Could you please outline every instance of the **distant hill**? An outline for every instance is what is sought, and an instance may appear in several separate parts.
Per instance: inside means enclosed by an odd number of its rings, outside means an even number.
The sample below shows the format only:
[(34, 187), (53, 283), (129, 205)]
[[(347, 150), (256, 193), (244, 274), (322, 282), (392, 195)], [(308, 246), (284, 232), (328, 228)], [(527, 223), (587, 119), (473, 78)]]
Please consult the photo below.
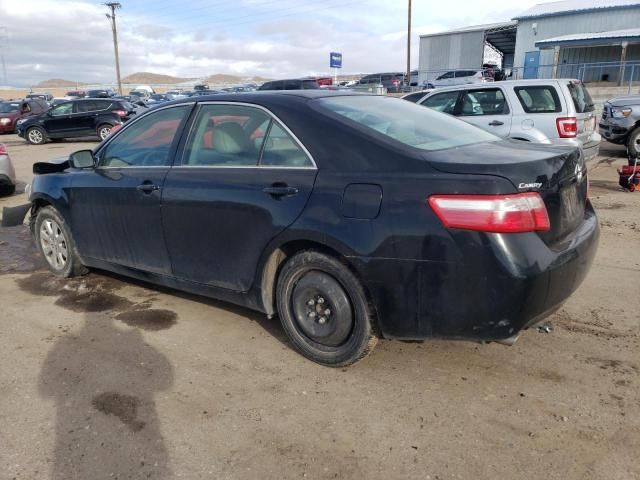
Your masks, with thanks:
[(137, 72), (122, 78), (122, 84), (176, 84), (195, 80), (192, 78), (183, 78), (167, 75), (148, 72)]
[(34, 87), (38, 88), (42, 88), (63, 87), (74, 87), (84, 85), (84, 83), (80, 82), (71, 81), (62, 79), (49, 79), (40, 82)]
[(246, 76), (242, 77), (237, 75), (219, 74), (213, 74), (204, 79), (204, 82), (211, 85), (217, 85), (238, 84), (252, 82), (259, 83), (263, 83), (268, 80), (264, 78), (256, 76)]

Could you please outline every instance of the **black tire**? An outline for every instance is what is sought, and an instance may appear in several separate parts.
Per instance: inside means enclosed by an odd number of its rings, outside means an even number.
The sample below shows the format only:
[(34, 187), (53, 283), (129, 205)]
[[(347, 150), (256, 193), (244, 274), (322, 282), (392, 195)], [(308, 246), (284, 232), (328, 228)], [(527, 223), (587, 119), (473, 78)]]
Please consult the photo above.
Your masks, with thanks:
[[(38, 210), (34, 226), (34, 235), (37, 247), (45, 259), (51, 272), (57, 275), (65, 278), (87, 274), (88, 270), (80, 261), (70, 231), (64, 220), (54, 207), (48, 206)], [(61, 254), (64, 258), (64, 263), (60, 262), (57, 254)], [(53, 245), (53, 239), (57, 239), (56, 245)], [(49, 251), (45, 245), (52, 246)], [(53, 228), (48, 229), (49, 225)], [(64, 248), (61, 246), (64, 242)]]
[(279, 316), (283, 327), (288, 337), (298, 351), (308, 358), (322, 365), (333, 367), (340, 367), (350, 365), (365, 357), (375, 347), (378, 337), (372, 308), (367, 299), (361, 284), (351, 271), (337, 259), (314, 250), (300, 252), (291, 257), (284, 265), (278, 277), (276, 298)]
[[(640, 126), (631, 132), (628, 137), (627, 142), (627, 149), (629, 157), (629, 165), (633, 166), (636, 158), (640, 155)], [(638, 163), (640, 166), (640, 159)]]
[(113, 126), (114, 125), (108, 124), (100, 124), (96, 130), (96, 132), (101, 141), (107, 138), (109, 135)]
[(30, 127), (26, 132), (25, 138), (30, 144), (37, 145), (41, 145), (47, 142), (46, 132), (42, 128), (38, 127)]
[(13, 184), (5, 183), (4, 184), (0, 184), (0, 197), (10, 196), (14, 194), (17, 187)]

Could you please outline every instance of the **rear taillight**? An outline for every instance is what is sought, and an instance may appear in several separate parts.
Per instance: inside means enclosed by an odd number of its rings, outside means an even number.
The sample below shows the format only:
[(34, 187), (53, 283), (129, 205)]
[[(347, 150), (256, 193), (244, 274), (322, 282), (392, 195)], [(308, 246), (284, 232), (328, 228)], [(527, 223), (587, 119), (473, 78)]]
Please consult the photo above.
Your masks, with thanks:
[(460, 229), (496, 233), (517, 233), (537, 231), (548, 231), (550, 227), (549, 219), (545, 205), (540, 195), (534, 192), (500, 195), (436, 195), (429, 197), (428, 203), (446, 228)]
[(400, 81), (400, 80), (395, 79), (397, 80), (392, 80), (392, 84), (397, 87), (398, 86), (399, 86), (401, 82)]
[(574, 117), (562, 117), (556, 119), (557, 130), (560, 138), (574, 138), (577, 136), (578, 126), (577, 119)]
[(0, 155), (8, 155), (8, 153), (7, 148), (5, 144), (0, 143)]
[(123, 118), (127, 116), (127, 112), (123, 110), (114, 110), (111, 112), (117, 115), (121, 118)]

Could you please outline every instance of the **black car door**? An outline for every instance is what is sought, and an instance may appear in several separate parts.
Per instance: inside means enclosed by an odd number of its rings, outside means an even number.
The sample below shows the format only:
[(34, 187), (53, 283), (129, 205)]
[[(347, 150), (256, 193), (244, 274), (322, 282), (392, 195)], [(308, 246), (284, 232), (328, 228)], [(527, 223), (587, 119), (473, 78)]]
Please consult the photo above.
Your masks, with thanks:
[(76, 111), (73, 116), (73, 133), (78, 136), (96, 135), (96, 126), (95, 121), (101, 112), (108, 108), (111, 102), (107, 100), (78, 100), (76, 107)]
[(172, 162), (178, 139), (193, 104), (183, 104), (157, 110), (122, 129), (96, 153), (97, 165), (95, 169), (76, 172), (69, 192), (73, 233), (80, 255), (86, 257), (156, 273), (170, 273), (170, 263), (163, 235), (160, 206), (163, 183)]
[(69, 102), (63, 103), (49, 110), (44, 116), (43, 124), (48, 135), (53, 138), (65, 137), (72, 128), (73, 120), (72, 121), (75, 106), (75, 102)]
[(172, 263), (173, 274), (177, 277), (236, 291), (247, 291), (252, 283), (260, 256), (270, 240), (294, 222), (303, 209), (312, 190), (317, 171), (311, 156), (284, 126), (268, 112), (256, 106), (214, 102), (201, 105), (193, 123), (183, 151), (166, 178), (162, 199), (162, 216), (165, 236)]

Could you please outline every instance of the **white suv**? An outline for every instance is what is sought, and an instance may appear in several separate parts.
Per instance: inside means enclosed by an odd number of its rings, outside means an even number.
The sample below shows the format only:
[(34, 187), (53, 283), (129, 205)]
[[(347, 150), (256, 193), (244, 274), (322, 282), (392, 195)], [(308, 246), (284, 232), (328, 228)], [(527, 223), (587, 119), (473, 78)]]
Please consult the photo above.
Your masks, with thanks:
[(586, 161), (598, 155), (601, 136), (596, 130), (596, 121), (594, 104), (585, 86), (579, 80), (569, 79), (537, 79), (494, 82), (489, 84), (467, 85), (438, 89), (428, 94), (417, 102), (427, 107), (450, 114), (502, 137), (546, 144), (565, 144), (582, 147)]

